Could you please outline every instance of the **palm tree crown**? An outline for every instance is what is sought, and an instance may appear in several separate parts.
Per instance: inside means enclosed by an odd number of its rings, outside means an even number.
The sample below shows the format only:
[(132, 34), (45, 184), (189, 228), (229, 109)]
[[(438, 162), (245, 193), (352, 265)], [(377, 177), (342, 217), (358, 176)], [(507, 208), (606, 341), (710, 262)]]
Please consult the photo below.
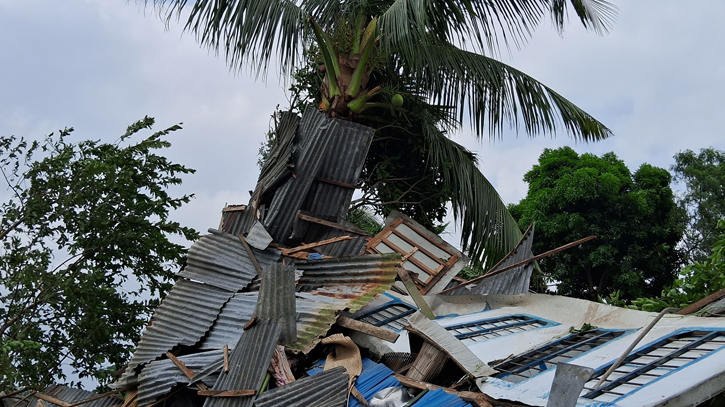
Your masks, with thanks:
[(427, 147), (428, 159), (449, 192), (454, 215), (462, 224), (462, 244), (473, 258), (502, 256), (518, 239), (520, 233), (497, 193), (477, 168), (475, 156), (443, 135), (445, 131), (459, 128), (467, 120), (477, 136), (501, 137), (505, 124), (533, 135), (556, 132), (561, 127), (577, 140), (596, 141), (612, 135), (607, 127), (551, 89), (522, 72), (495, 59), (501, 45), (519, 47), (527, 40), (537, 25), (550, 15), (557, 30), (562, 32), (569, 5), (584, 27), (600, 34), (606, 32), (616, 16), (616, 8), (605, 0), (242, 0), (197, 0), (187, 8), (187, 0), (154, 0), (167, 18), (186, 18), (186, 29), (195, 33), (202, 44), (224, 53), (231, 67), (249, 67), (256, 75), (265, 74), (271, 64), (278, 65), (284, 75), (290, 76), (305, 63), (304, 53), (313, 48), (319, 55), (324, 78), (318, 95), (319, 107), (332, 116), (367, 122), (362, 116), (367, 108), (385, 108), (406, 115), (399, 98), (391, 104), (391, 96), (403, 92), (409, 112), (408, 101), (417, 101), (424, 108), (435, 107), (442, 115), (431, 115), (414, 127)]

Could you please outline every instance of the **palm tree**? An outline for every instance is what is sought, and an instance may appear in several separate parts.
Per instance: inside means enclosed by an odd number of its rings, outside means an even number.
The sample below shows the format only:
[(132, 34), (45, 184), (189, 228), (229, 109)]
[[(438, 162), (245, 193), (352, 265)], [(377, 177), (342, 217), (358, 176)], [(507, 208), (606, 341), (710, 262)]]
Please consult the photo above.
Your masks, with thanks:
[[(289, 77), (306, 62), (305, 53), (311, 50), (319, 55), (322, 83), (316, 96), (320, 108), (330, 116), (368, 123), (383, 109), (401, 116), (414, 114), (409, 102), (426, 112), (414, 127), (426, 149), (431, 168), (437, 169), (439, 179), (449, 192), (454, 216), (462, 225), (462, 245), (472, 258), (493, 261), (514, 246), (521, 234), (496, 191), (477, 168), (475, 156), (445, 136), (446, 131), (460, 128), (467, 120), (477, 136), (501, 137), (505, 123), (518, 130), (521, 126), (530, 136), (555, 132), (562, 127), (576, 140), (595, 141), (612, 135), (607, 127), (551, 89), (522, 72), (495, 59), (501, 47), (521, 47), (537, 25), (550, 15), (557, 30), (562, 31), (569, 4), (584, 27), (601, 34), (607, 31), (615, 16), (615, 7), (605, 0), (519, 0), (197, 0), (190, 7), (187, 0), (154, 0), (165, 18), (186, 18), (186, 29), (192, 31), (203, 45), (223, 53), (232, 68), (249, 67), (256, 76), (265, 75), (271, 64), (278, 65), (283, 75)], [(399, 93), (403, 93), (407, 109), (401, 106)]]

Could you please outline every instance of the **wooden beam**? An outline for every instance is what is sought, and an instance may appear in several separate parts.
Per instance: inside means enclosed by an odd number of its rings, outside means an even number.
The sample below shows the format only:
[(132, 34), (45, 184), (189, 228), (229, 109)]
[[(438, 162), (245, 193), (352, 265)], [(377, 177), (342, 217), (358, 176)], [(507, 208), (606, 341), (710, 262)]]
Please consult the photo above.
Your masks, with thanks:
[(84, 400), (76, 402), (71, 404), (71, 407), (73, 407), (88, 403), (97, 400), (117, 394), (131, 389), (137, 386), (137, 383), (133, 383), (118, 389), (94, 396)]
[(34, 394), (34, 397), (60, 406), (63, 407), (71, 407), (72, 405), (71, 403), (61, 400), (43, 393), (38, 392)]
[(346, 188), (351, 189), (357, 189), (357, 186), (355, 185), (339, 181), (329, 179), (321, 177), (316, 177), (315, 180), (321, 182)]
[(249, 256), (258, 274), (261, 276), (262, 272), (262, 269), (257, 260), (251, 248), (247, 242), (242, 234), (239, 234), (238, 237), (243, 245)]
[(357, 228), (354, 228), (332, 222), (304, 214), (298, 212), (298, 218), (310, 222), (315, 223), (334, 228), (356, 234), (366, 236), (370, 236), (370, 233)]
[(676, 314), (681, 315), (685, 315), (693, 313), (699, 310), (712, 302), (716, 301), (725, 296), (725, 289), (723, 289), (706, 297), (676, 312)]
[(247, 389), (245, 390), (200, 390), (196, 393), (201, 396), (218, 397), (234, 397), (251, 396), (256, 394), (256, 389)]
[(169, 352), (167, 352), (166, 355), (187, 377), (187, 378), (192, 379), (194, 376), (194, 372), (186, 366), (183, 362), (179, 360), (176, 356)]
[(411, 278), (408, 271), (401, 267), (398, 267), (396, 271), (401, 280), (404, 284), (407, 290), (411, 297), (418, 307), (421, 313), (423, 313), (427, 318), (432, 320), (436, 318), (434, 314), (419, 291), (416, 284)]
[(229, 369), (229, 351), (228, 344), (225, 344), (223, 348), (224, 369), (224, 373), (228, 373)]
[[(467, 402), (471, 402), (475, 404), (479, 407), (495, 407), (489, 400), (493, 400), (481, 393), (462, 391), (457, 391), (451, 388), (443, 387), (417, 380), (411, 379), (405, 376), (398, 374), (394, 374), (394, 377), (402, 384), (408, 387), (424, 390), (435, 390), (440, 389), (450, 394), (455, 395)], [(498, 404), (496, 405), (509, 406), (508, 404)]]
[(333, 238), (324, 240), (312, 243), (301, 245), (294, 248), (286, 249), (281, 249), (283, 255), (288, 255), (301, 251), (305, 251), (305, 250), (330, 244), (342, 241), (352, 240), (352, 236), (340, 236)]
[(485, 279), (509, 270), (532, 262), (549, 256), (576, 246), (594, 239), (598, 236), (589, 236), (587, 237), (565, 245), (527, 259), (502, 268), (497, 270), (491, 271), (483, 275), (440, 292), (437, 294), (445, 294), (466, 285), (480, 282)]
[(359, 332), (393, 343), (395, 343), (399, 337), (399, 334), (383, 328), (377, 327), (368, 323), (343, 316), (337, 318), (337, 325)]

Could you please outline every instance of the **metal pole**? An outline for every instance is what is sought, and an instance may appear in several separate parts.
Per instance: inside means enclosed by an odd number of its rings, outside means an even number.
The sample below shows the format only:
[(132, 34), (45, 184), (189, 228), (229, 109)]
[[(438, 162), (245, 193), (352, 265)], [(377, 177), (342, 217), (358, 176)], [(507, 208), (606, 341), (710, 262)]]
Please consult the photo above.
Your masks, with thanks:
[(623, 361), (629, 354), (634, 348), (644, 337), (659, 321), (664, 315), (670, 312), (678, 310), (678, 308), (674, 308), (670, 307), (662, 310), (654, 319), (640, 334), (629, 346), (617, 360), (606, 372), (599, 380), (593, 388), (592, 390), (598, 389), (601, 385), (610, 375), (616, 368), (620, 366)]

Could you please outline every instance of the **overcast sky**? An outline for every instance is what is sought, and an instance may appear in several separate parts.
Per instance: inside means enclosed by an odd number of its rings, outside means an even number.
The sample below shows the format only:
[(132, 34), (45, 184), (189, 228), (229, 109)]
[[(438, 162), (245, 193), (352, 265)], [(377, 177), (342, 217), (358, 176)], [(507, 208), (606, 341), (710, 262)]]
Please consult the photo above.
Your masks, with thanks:
[[(156, 15), (133, 1), (93, 0), (0, 0), (0, 134), (36, 138), (65, 127), (75, 127), (75, 139), (116, 140), (129, 124), (145, 115), (156, 117), (158, 130), (183, 121), (184, 129), (169, 136), (174, 146), (165, 153), (174, 160), (197, 170), (196, 174), (186, 177), (178, 193), (194, 193), (197, 199), (176, 214), (176, 219), (201, 231), (218, 225), (220, 210), (225, 203), (246, 203), (258, 175), (256, 155), (275, 105), (287, 106), (285, 87), (273, 71), (266, 82), (230, 72), (223, 59), (199, 47), (192, 35), (183, 35), (178, 23), (166, 28)], [(475, 140), (467, 130), (452, 137), (480, 154), (482, 170), (507, 202), (518, 202), (527, 192), (521, 176), (532, 167), (543, 149), (570, 145), (580, 152), (604, 153), (612, 150), (634, 170), (644, 162), (668, 168), (676, 151), (712, 146), (725, 150), (722, 122), (725, 117), (725, 57), (720, 50), (724, 32), (725, 1), (693, 1), (639, 0), (619, 3), (619, 17), (611, 33), (603, 37), (581, 30), (574, 19), (561, 38), (546, 20), (523, 50), (502, 56), (506, 62), (542, 81), (611, 127), (616, 137), (596, 144), (576, 144), (565, 134), (534, 139), (510, 131), (503, 141)]]

